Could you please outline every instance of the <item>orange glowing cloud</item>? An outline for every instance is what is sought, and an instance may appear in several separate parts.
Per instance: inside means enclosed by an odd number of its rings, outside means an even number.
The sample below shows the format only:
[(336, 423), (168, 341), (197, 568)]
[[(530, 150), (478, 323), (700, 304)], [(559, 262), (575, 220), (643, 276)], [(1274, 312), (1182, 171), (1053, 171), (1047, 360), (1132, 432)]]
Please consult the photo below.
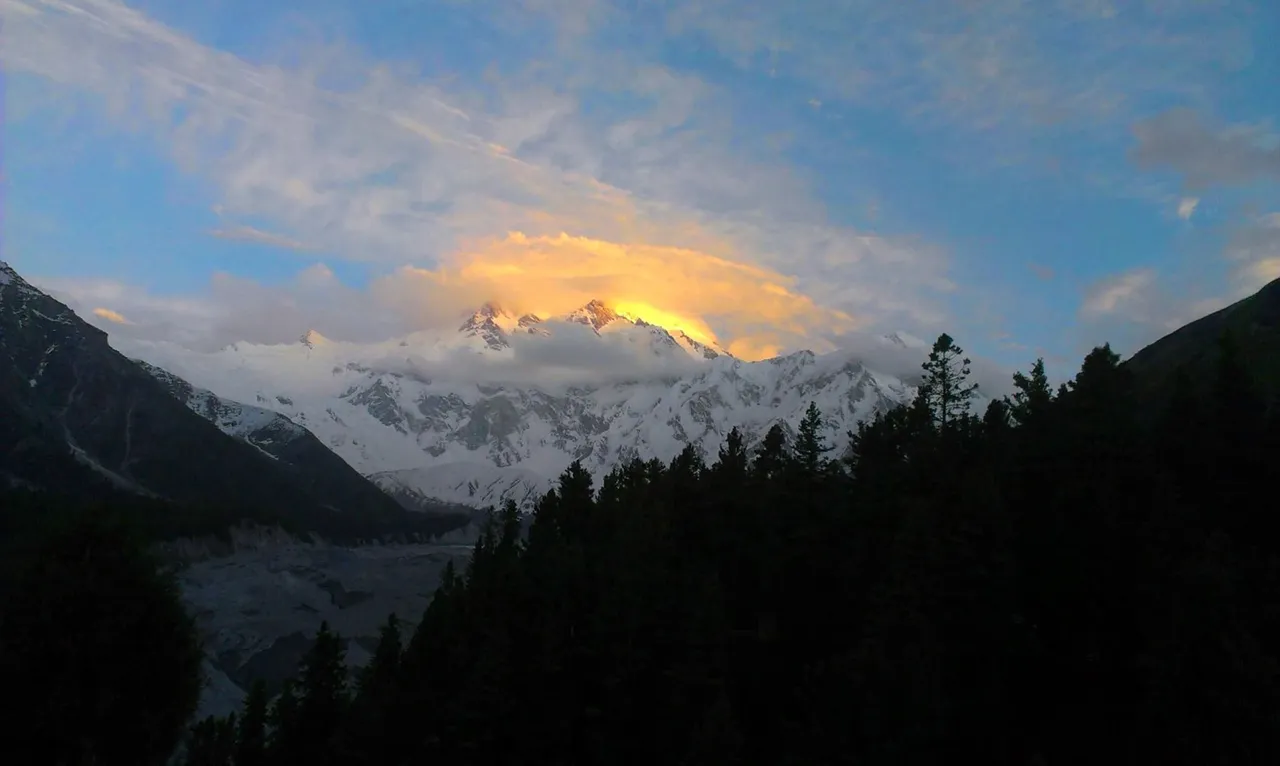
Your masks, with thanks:
[(98, 317), (117, 324), (127, 325), (132, 323), (118, 312), (104, 307), (93, 308), (92, 313)]
[(376, 287), (404, 308), (441, 319), (484, 301), (495, 301), (516, 313), (532, 313), (545, 318), (567, 313), (597, 298), (621, 313), (684, 332), (697, 340), (717, 343), (743, 359), (766, 358), (794, 345), (812, 346), (811, 335), (818, 330), (855, 330), (859, 321), (844, 312), (825, 308), (795, 290), (793, 277), (694, 249), (644, 244), (624, 244), (568, 235), (532, 237), (516, 231), (504, 237), (478, 242), (455, 253), (437, 271), (406, 267)]

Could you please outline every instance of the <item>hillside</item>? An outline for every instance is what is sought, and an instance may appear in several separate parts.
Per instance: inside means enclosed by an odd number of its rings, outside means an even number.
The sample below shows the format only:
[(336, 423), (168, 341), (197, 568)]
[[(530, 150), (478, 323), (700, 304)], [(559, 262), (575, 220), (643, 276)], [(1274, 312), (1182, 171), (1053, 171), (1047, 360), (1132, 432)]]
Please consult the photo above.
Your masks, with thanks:
[(1211, 380), (1219, 355), (1219, 339), (1228, 332), (1238, 347), (1242, 362), (1251, 372), (1259, 393), (1269, 402), (1280, 402), (1280, 279), (1268, 284), (1253, 295), (1186, 325), (1137, 352), (1124, 364), (1135, 373), (1141, 391), (1157, 406), (1168, 398), (1174, 374), (1184, 367), (1194, 383), (1203, 388)]
[[(96, 500), (108, 485), (123, 493), (250, 517), (277, 519), (285, 515), (300, 526), (356, 534), (376, 534), (422, 527), (425, 521), (406, 513), (395, 500), (349, 468), (298, 426), (271, 418), (247, 435), (229, 435), (175, 396), (176, 379), (162, 382), (153, 373), (112, 349), (104, 332), (85, 323), (67, 307), (30, 285), (8, 266), (0, 262), (0, 477), (11, 488), (51, 491)], [(277, 435), (274, 451), (262, 448), (268, 433)], [(259, 444), (244, 437), (257, 433)]]

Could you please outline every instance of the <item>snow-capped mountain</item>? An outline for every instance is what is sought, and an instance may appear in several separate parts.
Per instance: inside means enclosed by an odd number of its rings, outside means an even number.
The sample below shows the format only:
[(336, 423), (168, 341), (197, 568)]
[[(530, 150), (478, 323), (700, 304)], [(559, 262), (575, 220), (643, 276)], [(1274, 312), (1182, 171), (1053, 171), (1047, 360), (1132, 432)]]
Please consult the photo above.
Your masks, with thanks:
[[(910, 381), (869, 368), (858, 354), (844, 351), (818, 356), (808, 350), (760, 362), (743, 362), (720, 348), (593, 301), (561, 317), (517, 316), (492, 302), (481, 307), (454, 329), (421, 331), (382, 343), (359, 344), (328, 340), (314, 331), (292, 345), (234, 344), (215, 353), (198, 353), (166, 344), (121, 343), (128, 353), (172, 372), (222, 398), (283, 415), (312, 434), (359, 471), (396, 496), (486, 506), (511, 497), (525, 506), (537, 498), (574, 459), (598, 475), (633, 457), (669, 460), (689, 443), (713, 457), (731, 428), (739, 427), (752, 442), (778, 421), (793, 430), (811, 400), (828, 416), (828, 439), (840, 448), (857, 421), (915, 394)], [(879, 341), (890, 352), (919, 354), (915, 340), (893, 335)], [(211, 418), (229, 433), (244, 424)]]

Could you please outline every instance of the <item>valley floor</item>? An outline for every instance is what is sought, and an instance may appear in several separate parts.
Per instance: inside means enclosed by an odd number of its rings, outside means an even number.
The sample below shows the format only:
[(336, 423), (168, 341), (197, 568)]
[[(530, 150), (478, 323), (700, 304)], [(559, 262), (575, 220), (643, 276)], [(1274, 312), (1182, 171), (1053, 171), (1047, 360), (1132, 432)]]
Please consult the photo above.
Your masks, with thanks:
[(348, 641), (348, 664), (363, 665), (376, 644), (379, 627), (393, 611), (411, 626), (421, 618), (448, 560), (460, 567), (471, 552), (471, 545), (424, 544), (347, 547), (282, 543), (195, 562), (177, 575), (185, 598), (197, 620), (206, 653), (207, 683), (198, 715), (223, 714), (238, 709), (251, 678), (263, 677), (274, 691), (280, 681), (295, 674), (297, 663), (323, 620)]

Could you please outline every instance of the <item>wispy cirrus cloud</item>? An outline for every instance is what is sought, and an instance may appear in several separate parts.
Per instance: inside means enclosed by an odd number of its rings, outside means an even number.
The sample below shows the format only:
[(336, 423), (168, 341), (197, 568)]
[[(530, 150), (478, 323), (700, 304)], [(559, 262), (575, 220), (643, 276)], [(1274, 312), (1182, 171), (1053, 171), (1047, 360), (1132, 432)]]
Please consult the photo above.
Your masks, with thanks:
[[(730, 115), (722, 94), (696, 77), (599, 53), (587, 75), (566, 81), (540, 79), (536, 68), (478, 91), (453, 81), (415, 78), (349, 49), (326, 50), (323, 58), (305, 66), (254, 62), (208, 47), (115, 0), (11, 0), (2, 7), (6, 35), (0, 58), (11, 71), (45, 79), (98, 101), (115, 125), (150, 132), (184, 170), (214, 182), (227, 223), (213, 235), (298, 250), (315, 241), (332, 257), (386, 264), (411, 263), (435, 269), (465, 244), (513, 231), (534, 239), (568, 234), (625, 247), (673, 247), (776, 271), (791, 280), (791, 289), (834, 311), (909, 325), (940, 320), (952, 285), (944, 249), (927, 243), (878, 236), (832, 224), (805, 181), (781, 160), (738, 154), (724, 128)], [(561, 16), (582, 12), (581, 24), (596, 24), (602, 13), (576, 3), (526, 3), (516, 11)], [(600, 88), (628, 93), (630, 105), (620, 113), (596, 116), (582, 104)], [(271, 221), (298, 239), (233, 222), (237, 217)]]
[(261, 244), (284, 249), (298, 251), (305, 251), (318, 249), (298, 240), (250, 226), (241, 225), (215, 229), (208, 231), (209, 235), (220, 239)]
[(889, 106), (928, 122), (944, 121), (953, 128), (985, 131), (998, 127), (1043, 128), (1065, 124), (1073, 127), (1130, 120), (1147, 104), (1173, 98), (1198, 104), (1210, 99), (1218, 73), (1245, 65), (1252, 56), (1246, 2), (1187, 3), (1174, 1), (1123, 3), (1100, 0), (1061, 0), (1039, 3), (999, 0), (942, 4), (921, 0), (892, 3), (864, 0), (836, 3), (775, 3), (768, 0), (697, 0), (667, 3), (667, 30), (707, 41), (737, 65), (803, 80), (818, 90), (818, 99)]
[(1150, 289), (1155, 283), (1157, 275), (1155, 269), (1143, 268), (1110, 277), (1095, 284), (1088, 290), (1080, 310), (1082, 316), (1092, 318), (1124, 312), (1136, 318), (1140, 318), (1145, 309), (1145, 305)]
[(1111, 341), (1122, 354), (1129, 354), (1186, 324), (1219, 309), (1232, 302), (1236, 298), (1213, 291), (1200, 292), (1179, 280), (1176, 275), (1149, 268), (1139, 268), (1107, 277), (1090, 286), (1078, 312), (1084, 327), (1097, 334), (1088, 341), (1086, 348), (1105, 340)]

